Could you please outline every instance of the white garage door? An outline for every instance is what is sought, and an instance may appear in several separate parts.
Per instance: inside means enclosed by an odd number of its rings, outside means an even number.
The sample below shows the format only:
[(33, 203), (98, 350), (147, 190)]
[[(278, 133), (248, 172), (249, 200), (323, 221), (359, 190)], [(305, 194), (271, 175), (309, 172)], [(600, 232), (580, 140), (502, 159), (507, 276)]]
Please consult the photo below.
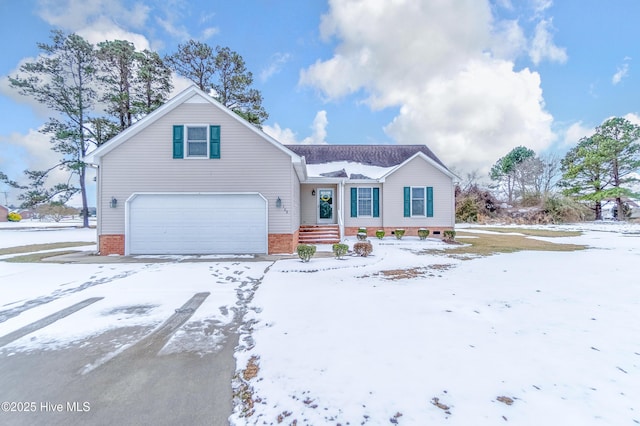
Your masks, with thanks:
[(128, 254), (238, 254), (249, 253), (256, 254), (267, 253), (267, 210), (266, 200), (258, 194), (136, 194), (127, 202), (128, 216), (128, 226), (126, 238)]

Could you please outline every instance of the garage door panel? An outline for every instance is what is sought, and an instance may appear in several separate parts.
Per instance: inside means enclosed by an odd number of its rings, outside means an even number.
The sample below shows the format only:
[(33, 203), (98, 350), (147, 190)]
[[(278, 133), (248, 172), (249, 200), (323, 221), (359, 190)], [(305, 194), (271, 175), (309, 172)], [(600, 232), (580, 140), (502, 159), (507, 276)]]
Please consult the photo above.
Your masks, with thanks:
[(259, 194), (139, 194), (129, 202), (129, 235), (127, 236), (130, 254), (216, 254), (267, 253), (267, 240), (266, 201)]

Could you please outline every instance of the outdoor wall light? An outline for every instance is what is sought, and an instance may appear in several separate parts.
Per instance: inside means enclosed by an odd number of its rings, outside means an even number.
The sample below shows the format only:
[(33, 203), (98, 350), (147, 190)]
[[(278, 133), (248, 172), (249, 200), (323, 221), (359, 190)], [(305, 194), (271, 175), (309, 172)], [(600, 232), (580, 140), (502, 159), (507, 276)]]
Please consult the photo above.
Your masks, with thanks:
[(117, 206), (118, 200), (114, 197), (113, 196), (110, 202), (110, 207), (112, 208), (116, 208)]
[(282, 201), (280, 197), (278, 197), (275, 203), (275, 204), (277, 208), (281, 208), (282, 206)]
[(314, 196), (316, 195), (316, 190), (314, 189), (313, 188), (311, 193), (313, 197)]

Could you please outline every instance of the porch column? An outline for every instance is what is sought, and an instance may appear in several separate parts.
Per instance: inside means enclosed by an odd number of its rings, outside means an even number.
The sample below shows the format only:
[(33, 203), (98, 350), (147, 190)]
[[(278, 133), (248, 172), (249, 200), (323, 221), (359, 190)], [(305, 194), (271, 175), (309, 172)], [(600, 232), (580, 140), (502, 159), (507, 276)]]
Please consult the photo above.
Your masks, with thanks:
[(345, 199), (344, 192), (345, 194), (344, 187), (344, 180), (340, 180), (338, 184), (338, 191), (340, 204), (340, 208), (338, 210), (338, 221), (340, 237), (341, 242), (344, 238), (344, 209), (345, 211), (344, 205)]

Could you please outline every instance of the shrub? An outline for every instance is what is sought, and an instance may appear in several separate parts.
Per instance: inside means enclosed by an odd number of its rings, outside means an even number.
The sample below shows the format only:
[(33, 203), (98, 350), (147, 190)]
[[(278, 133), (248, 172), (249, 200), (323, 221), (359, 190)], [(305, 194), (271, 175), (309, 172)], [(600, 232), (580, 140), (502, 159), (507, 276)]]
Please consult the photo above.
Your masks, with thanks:
[(347, 244), (337, 243), (332, 245), (333, 252), (336, 258), (340, 259), (347, 253), (349, 248)]
[(362, 232), (358, 232), (356, 236), (359, 241), (363, 241), (367, 240), (367, 234)]
[(316, 251), (316, 246), (314, 245), (299, 244), (297, 247), (297, 251), (298, 255), (303, 262), (309, 262), (309, 261), (314, 255)]
[(543, 208), (545, 213), (548, 215), (553, 223), (572, 222), (587, 220), (592, 215), (588, 207), (572, 198), (566, 197), (559, 195), (554, 195), (545, 199)]
[(8, 221), (14, 222), (18, 222), (22, 220), (22, 219), (21, 215), (15, 212), (10, 212), (7, 217)]
[(396, 229), (394, 232), (394, 234), (398, 240), (402, 239), (405, 233), (405, 230), (403, 229)]
[(478, 221), (479, 209), (478, 205), (477, 200), (471, 197), (465, 197), (457, 201), (456, 210), (456, 221), (466, 223), (474, 223)]
[(453, 242), (455, 239), (456, 232), (453, 230), (446, 230), (444, 231), (443, 232), (443, 237), (444, 241), (449, 242)]
[(430, 231), (428, 229), (424, 229), (422, 228), (417, 230), (418, 234), (420, 240), (425, 240), (429, 235)]
[(385, 235), (385, 231), (383, 230), (377, 230), (375, 234), (378, 239), (383, 239)]
[(365, 257), (372, 253), (373, 249), (371, 242), (367, 241), (362, 241), (354, 244), (354, 252), (360, 256)]

